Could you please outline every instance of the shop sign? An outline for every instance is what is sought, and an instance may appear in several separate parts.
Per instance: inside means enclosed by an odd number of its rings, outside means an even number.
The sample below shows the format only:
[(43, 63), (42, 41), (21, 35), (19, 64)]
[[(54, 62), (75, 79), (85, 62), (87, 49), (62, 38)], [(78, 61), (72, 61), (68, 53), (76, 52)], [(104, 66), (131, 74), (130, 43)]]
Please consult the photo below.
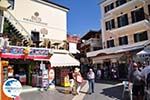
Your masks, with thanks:
[(4, 82), (3, 87), (3, 91), (5, 95), (11, 98), (15, 98), (20, 95), (21, 91), (22, 91), (22, 87), (21, 83), (17, 80), (13, 78), (12, 78), (8, 79), (8, 80)]
[[(7, 48), (3, 48), (2, 51), (2, 53), (6, 53), (15, 54), (24, 54), (24, 50), (27, 49), (25, 47), (21, 47), (13, 46), (11, 47), (10, 45), (9, 50)], [(30, 48), (29, 55), (43, 55), (48, 56), (49, 52), (49, 49), (44, 49), (34, 48)]]
[(48, 23), (42, 22), (42, 18), (39, 16), (39, 12), (35, 12), (34, 15), (31, 16), (31, 18), (23, 18), (23, 20), (30, 22), (36, 23), (44, 25), (48, 25)]

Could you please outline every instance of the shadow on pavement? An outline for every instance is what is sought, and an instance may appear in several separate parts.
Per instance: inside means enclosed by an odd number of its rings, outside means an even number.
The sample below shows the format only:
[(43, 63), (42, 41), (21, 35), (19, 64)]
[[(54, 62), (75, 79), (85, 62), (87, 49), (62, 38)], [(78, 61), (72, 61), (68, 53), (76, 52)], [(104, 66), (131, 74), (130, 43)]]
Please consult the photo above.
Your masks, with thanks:
[(96, 83), (107, 84), (115, 85), (116, 84), (120, 83), (122, 81), (114, 80), (95, 80)]
[(56, 90), (60, 93), (66, 94), (70, 94), (69, 88), (57, 88)]
[(113, 98), (117, 98), (114, 100), (118, 99), (116, 100), (121, 100), (122, 93), (123, 89), (123, 85), (119, 85), (119, 86), (110, 87), (110, 88), (103, 89), (103, 92), (99, 93), (109, 97)]
[(80, 93), (87, 94), (88, 94), (88, 92), (80, 91)]

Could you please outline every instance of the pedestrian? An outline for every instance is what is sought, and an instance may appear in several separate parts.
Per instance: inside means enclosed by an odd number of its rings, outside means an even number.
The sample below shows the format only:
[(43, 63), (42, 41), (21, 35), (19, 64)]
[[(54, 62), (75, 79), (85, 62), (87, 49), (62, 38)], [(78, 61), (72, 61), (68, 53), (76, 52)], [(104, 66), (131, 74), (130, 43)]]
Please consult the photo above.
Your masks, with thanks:
[(144, 86), (142, 81), (141, 72), (139, 71), (137, 63), (133, 63), (133, 69), (130, 75), (130, 80), (133, 84), (132, 92), (133, 94), (133, 100), (143, 100), (144, 96)]
[(146, 66), (141, 72), (141, 76), (144, 81), (146, 85), (145, 91), (146, 90), (145, 92), (145, 96), (146, 100), (150, 100), (150, 92), (149, 94), (150, 88), (150, 65), (148, 66)]
[(89, 85), (89, 94), (94, 93), (94, 89), (95, 79), (95, 74), (91, 68), (90, 68), (88, 73), (87, 74), (88, 81)]
[(70, 85), (70, 93), (73, 93), (74, 91), (74, 81), (73, 77), (73, 73), (72, 69), (69, 73), (69, 77)]
[(101, 69), (98, 69), (97, 72), (97, 79), (101, 79)]
[(80, 91), (82, 82), (83, 82), (83, 80), (82, 76), (80, 72), (80, 69), (76, 67), (73, 74), (73, 77), (75, 81), (76, 91), (77, 96), (78, 95)]

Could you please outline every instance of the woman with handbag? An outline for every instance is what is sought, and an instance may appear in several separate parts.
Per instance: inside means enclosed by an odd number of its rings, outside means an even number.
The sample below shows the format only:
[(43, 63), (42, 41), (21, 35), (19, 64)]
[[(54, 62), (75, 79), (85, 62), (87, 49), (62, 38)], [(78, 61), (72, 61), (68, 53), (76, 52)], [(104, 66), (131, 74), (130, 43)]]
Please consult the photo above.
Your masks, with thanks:
[(73, 75), (73, 77), (75, 81), (76, 87), (76, 91), (78, 95), (79, 93), (81, 88), (81, 84), (83, 81), (83, 79), (81, 75), (80, 70), (79, 68), (75, 68)]

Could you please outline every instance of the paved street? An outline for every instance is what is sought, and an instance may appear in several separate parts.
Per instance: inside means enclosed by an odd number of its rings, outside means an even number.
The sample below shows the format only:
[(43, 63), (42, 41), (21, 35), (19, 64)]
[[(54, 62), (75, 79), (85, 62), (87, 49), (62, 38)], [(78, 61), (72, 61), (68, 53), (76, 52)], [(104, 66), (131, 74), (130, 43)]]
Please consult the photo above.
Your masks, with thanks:
[(119, 84), (115, 82), (101, 81), (95, 84), (95, 93), (91, 94), (92, 95), (87, 94), (84, 98), (83, 100), (120, 100), (121, 99), (122, 89), (123, 89), (122, 85)]
[(65, 92), (64, 88), (63, 90), (61, 89), (57, 89), (55, 90), (50, 90), (42, 92), (40, 91), (36, 91), (32, 92), (24, 93), (21, 94), (21, 100), (73, 100), (71, 99), (75, 96), (70, 94), (65, 93)]
[(105, 81), (101, 81), (95, 84), (96, 87), (95, 88), (95, 93), (91, 94), (92, 95), (87, 94), (88, 86), (88, 84), (85, 84), (82, 89), (81, 92), (81, 94), (79, 95), (74, 96), (74, 95), (66, 93), (67, 88), (65, 91), (64, 88), (58, 87), (54, 90), (50, 90), (43, 92), (37, 91), (33, 92), (23, 93), (21, 95), (21, 100), (120, 100), (122, 91), (122, 86), (115, 82)]

